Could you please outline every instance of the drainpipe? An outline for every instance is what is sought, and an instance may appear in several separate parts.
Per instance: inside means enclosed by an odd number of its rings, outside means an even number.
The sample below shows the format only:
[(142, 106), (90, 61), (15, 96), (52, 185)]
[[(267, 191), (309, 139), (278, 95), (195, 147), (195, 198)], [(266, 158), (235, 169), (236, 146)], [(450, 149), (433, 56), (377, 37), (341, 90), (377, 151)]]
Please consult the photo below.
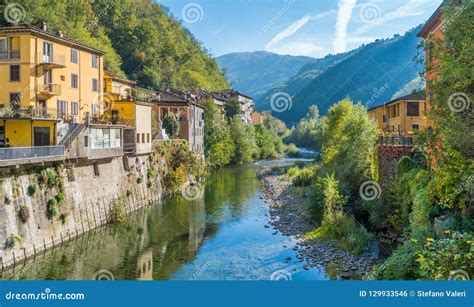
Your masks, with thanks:
[(34, 139), (33, 124), (33, 120), (30, 120), (30, 124), (31, 138), (31, 147), (34, 147), (35, 143), (34, 145)]

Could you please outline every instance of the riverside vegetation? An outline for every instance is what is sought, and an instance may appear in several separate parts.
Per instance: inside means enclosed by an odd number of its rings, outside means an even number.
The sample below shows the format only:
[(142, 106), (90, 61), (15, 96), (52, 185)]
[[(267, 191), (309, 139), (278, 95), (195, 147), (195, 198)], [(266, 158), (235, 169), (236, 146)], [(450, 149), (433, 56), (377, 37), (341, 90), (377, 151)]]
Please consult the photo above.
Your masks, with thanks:
[(474, 78), (472, 73), (473, 53), (467, 46), (473, 45), (474, 5), (470, 4), (460, 12), (445, 10), (448, 21), (445, 31), (445, 38), (436, 40), (431, 48), (440, 61), (436, 68), (438, 77), (437, 82), (433, 86), (432, 108), (427, 115), (435, 124), (432, 128), (418, 134), (413, 156), (402, 158), (396, 168), (396, 174), (390, 186), (382, 191), (380, 198), (369, 201), (360, 198), (359, 188), (365, 180), (377, 180), (375, 143), (377, 136), (374, 124), (370, 121), (365, 108), (346, 99), (331, 107), (326, 116), (320, 118), (316, 107), (312, 107), (310, 112), (291, 133), (287, 140), (318, 148), (322, 155), (313, 165), (288, 171), (294, 185), (299, 186), (309, 194), (305, 205), (319, 226), (307, 234), (308, 238), (322, 238), (333, 242), (340, 247), (360, 252), (370, 246), (375, 234), (384, 234), (395, 239), (391, 242), (395, 249), (389, 258), (373, 269), (371, 277), (379, 279), (393, 279), (397, 280), (414, 279), (443, 280), (454, 278), (467, 278), (474, 276), (474, 208), (473, 204), (474, 180), (474, 114), (469, 106), (461, 112), (454, 112), (447, 102), (452, 94), (461, 92), (473, 98)]

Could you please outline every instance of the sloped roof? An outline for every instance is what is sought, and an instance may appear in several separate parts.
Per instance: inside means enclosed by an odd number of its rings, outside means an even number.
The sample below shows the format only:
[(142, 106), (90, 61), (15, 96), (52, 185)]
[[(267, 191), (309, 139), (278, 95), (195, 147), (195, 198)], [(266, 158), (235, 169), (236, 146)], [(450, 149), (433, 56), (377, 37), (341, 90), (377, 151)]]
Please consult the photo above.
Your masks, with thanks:
[(411, 101), (424, 100), (426, 99), (425, 95), (417, 93), (413, 93), (413, 94), (406, 95), (395, 99), (391, 101), (368, 109), (368, 111), (371, 111), (379, 108), (384, 106), (388, 106), (395, 103), (399, 101)]

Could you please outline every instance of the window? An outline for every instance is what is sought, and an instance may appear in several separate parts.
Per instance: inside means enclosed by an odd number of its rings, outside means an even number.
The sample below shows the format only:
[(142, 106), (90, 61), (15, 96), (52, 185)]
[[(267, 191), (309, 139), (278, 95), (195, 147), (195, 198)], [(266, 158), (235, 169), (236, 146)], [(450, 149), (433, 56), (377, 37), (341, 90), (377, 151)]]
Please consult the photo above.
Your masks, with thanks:
[(78, 102), (71, 102), (71, 115), (76, 116), (78, 115), (78, 110), (79, 106)]
[(67, 116), (67, 103), (66, 101), (58, 100), (57, 103), (57, 114), (58, 118), (65, 119)]
[(78, 62), (78, 50), (71, 48), (71, 63), (73, 63), (77, 64)]
[(45, 70), (44, 74), (43, 78), (44, 76), (44, 84), (51, 84), (52, 82), (52, 70)]
[(96, 128), (92, 128), (91, 131), (91, 149), (116, 148), (121, 148), (121, 129)]
[(89, 147), (89, 136), (87, 135), (85, 135), (84, 140), (84, 147), (87, 147), (85, 148)]
[(419, 102), (409, 102), (411, 101), (407, 102), (407, 116), (420, 116), (420, 113)]
[(150, 135), (151, 134), (147, 133), (147, 143), (150, 143)]
[(392, 118), (399, 117), (400, 113), (400, 105), (398, 104), (391, 106), (391, 116)]
[(53, 52), (53, 47), (51, 43), (45, 42), (43, 44), (43, 62), (47, 63), (51, 63), (52, 62)]
[(10, 107), (13, 109), (18, 109), (20, 107), (21, 99), (21, 93), (10, 93)]
[(0, 56), (2, 59), (5, 55), (6, 58), (6, 53), (5, 53), (7, 50), (7, 39), (5, 38), (0, 38), (0, 52), (2, 52), (2, 54), (0, 54)]
[(20, 81), (20, 65), (10, 65), (10, 81), (12, 82), (16, 82)]
[(94, 116), (99, 113), (99, 106), (98, 104), (94, 104), (94, 102), (91, 106), (91, 112), (92, 116)]
[(92, 55), (92, 67), (94, 68), (98, 68), (99, 66), (99, 56), (95, 55)]
[(137, 143), (140, 143), (140, 133), (137, 133)]
[(388, 118), (387, 114), (383, 114), (383, 123), (387, 123), (388, 122)]
[(412, 126), (412, 130), (415, 131), (419, 131), (420, 129), (420, 125), (418, 124), (413, 124)]
[(145, 140), (145, 133), (142, 133), (142, 143), (146, 143)]
[(98, 79), (94, 78), (92, 80), (92, 91), (94, 92), (98, 92)]
[(71, 74), (71, 86), (73, 89), (77, 89), (78, 87), (78, 75), (76, 74)]

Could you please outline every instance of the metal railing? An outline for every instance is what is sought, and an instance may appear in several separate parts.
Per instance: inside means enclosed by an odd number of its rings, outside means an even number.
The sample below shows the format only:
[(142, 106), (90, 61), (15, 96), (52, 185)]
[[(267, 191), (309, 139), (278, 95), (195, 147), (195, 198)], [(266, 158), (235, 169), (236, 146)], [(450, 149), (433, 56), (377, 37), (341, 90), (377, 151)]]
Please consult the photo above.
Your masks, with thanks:
[(64, 146), (48, 146), (26, 147), (10, 147), (0, 148), (0, 161), (23, 160), (36, 159), (47, 158), (60, 157), (64, 156)]
[(19, 60), (20, 58), (20, 50), (15, 50), (17, 49), (13, 50), (0, 51), (0, 61), (4, 61)]
[(18, 108), (4, 107), (0, 107), (0, 118), (33, 118), (48, 119), (52, 119), (56, 117), (56, 109), (40, 108)]
[(379, 145), (388, 146), (413, 146), (414, 142), (414, 138), (412, 137), (397, 136), (387, 137), (380, 136), (379, 139)]
[(61, 95), (61, 85), (57, 84), (50, 83), (48, 84), (42, 84), (38, 86), (38, 89), (40, 93), (51, 95)]

